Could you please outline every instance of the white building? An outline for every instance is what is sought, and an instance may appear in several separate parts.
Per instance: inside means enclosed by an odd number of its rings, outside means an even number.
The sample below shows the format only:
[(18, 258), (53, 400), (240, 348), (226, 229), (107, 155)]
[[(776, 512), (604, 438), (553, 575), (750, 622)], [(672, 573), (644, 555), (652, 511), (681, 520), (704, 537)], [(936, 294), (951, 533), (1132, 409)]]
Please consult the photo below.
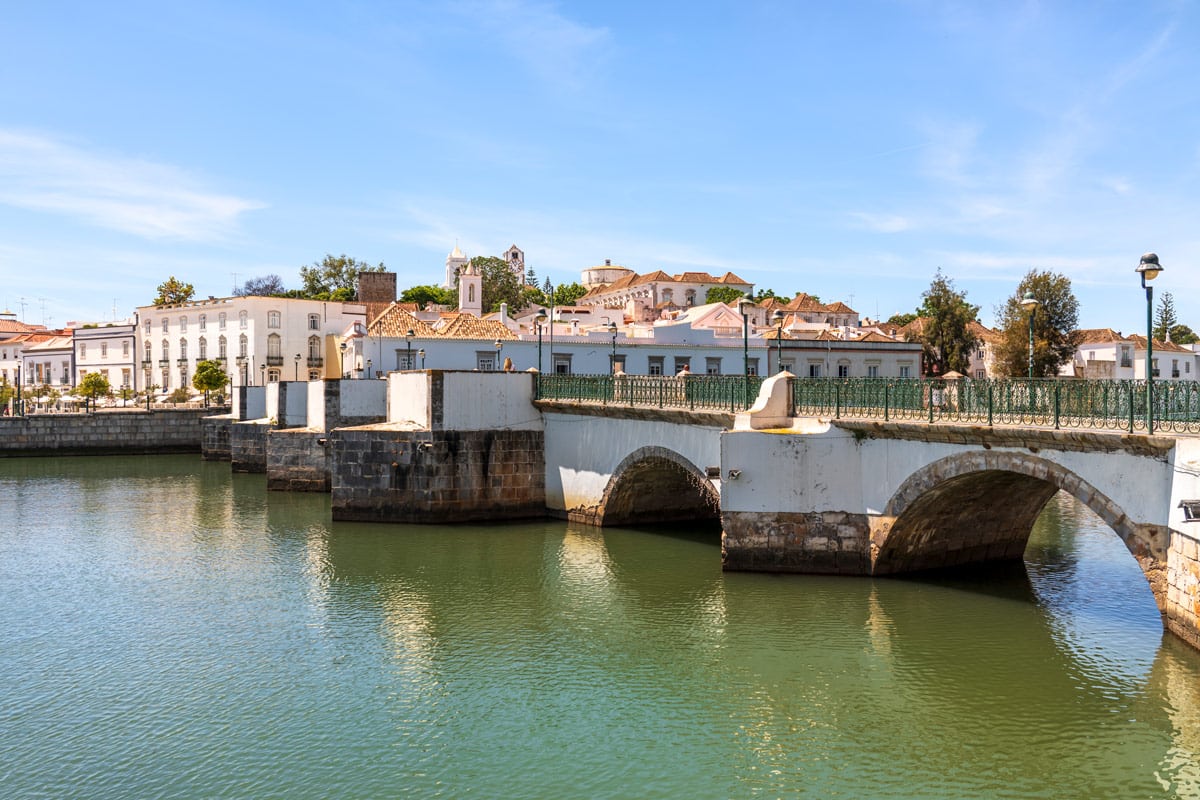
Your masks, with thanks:
[(365, 305), (357, 303), (270, 297), (226, 297), (166, 306), (145, 306), (137, 308), (137, 349), (140, 355), (142, 386), (154, 386), (165, 392), (182, 387), (190, 389), (197, 361), (214, 360), (222, 364), (233, 385), (251, 385), (290, 379), (312, 380), (338, 376), (339, 360), (336, 345), (346, 331), (365, 324)]
[[(1146, 378), (1147, 337), (1136, 335), (1124, 336), (1120, 332), (1106, 329), (1085, 329), (1078, 331), (1079, 343), (1071, 363), (1065, 367), (1063, 374), (1083, 378), (1130, 380)], [(1157, 380), (1197, 380), (1198, 355), (1192, 348), (1154, 340), (1151, 368)]]
[(132, 320), (118, 323), (102, 323), (74, 328), (74, 385), (78, 385), (83, 376), (90, 373), (101, 373), (115, 391), (126, 389), (138, 391), (144, 388), (143, 382), (138, 379), (136, 335), (136, 323)]
[[(589, 287), (589, 292), (577, 301), (578, 305), (597, 306), (621, 312), (626, 320), (634, 322), (649, 322), (662, 316), (662, 311), (684, 309), (705, 304), (708, 290), (717, 287), (729, 287), (750, 296), (754, 286), (730, 272), (718, 277), (702, 272), (687, 272), (672, 276), (658, 270), (641, 276), (626, 268), (613, 265), (607, 260), (604, 266), (587, 268), (582, 273), (584, 285)], [(604, 283), (607, 278), (616, 278), (610, 282)]]

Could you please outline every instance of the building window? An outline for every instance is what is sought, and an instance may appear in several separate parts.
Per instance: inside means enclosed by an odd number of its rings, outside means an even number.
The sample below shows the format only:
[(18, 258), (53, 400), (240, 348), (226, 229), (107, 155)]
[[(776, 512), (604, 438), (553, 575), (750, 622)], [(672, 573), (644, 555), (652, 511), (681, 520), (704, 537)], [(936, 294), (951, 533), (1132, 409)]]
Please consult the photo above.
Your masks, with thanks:
[(849, 376), (850, 368), (848, 363), (839, 363), (837, 366), (837, 374), (839, 378), (848, 378)]
[(222, 335), (218, 340), (218, 358), (223, 360), (227, 359), (227, 342), (226, 337)]
[(721, 358), (717, 357), (707, 357), (705, 360), (705, 372), (709, 375), (717, 375), (721, 374)]
[(122, 368), (122, 388), (128, 388), (131, 384), (131, 370), (128, 368)]
[(320, 330), (320, 316), (317, 314), (308, 314), (308, 330)]
[(201, 360), (207, 360), (207, 342), (205, 337), (200, 337), (198, 341), (198, 358)]
[(226, 330), (226, 322), (227, 316), (225, 312), (220, 312), (218, 316), (218, 326), (219, 330)]
[(247, 328), (248, 315), (246, 311), (242, 310), (244, 311), (239, 312), (239, 328), (243, 329)]
[(980, 379), (984, 379), (986, 376), (985, 371), (981, 369), (977, 369), (975, 373), (975, 378)]
[(879, 365), (875, 364), (871, 364), (866, 366), (867, 372), (867, 378), (879, 378)]
[(673, 295), (671, 289), (663, 289), (661, 294), (663, 303), (671, 303)]
[(268, 345), (267, 352), (268, 357), (273, 357), (278, 358), (282, 357), (281, 342), (281, 337), (277, 334), (272, 334), (268, 336), (267, 345)]
[(663, 375), (664, 361), (664, 357), (660, 356), (650, 356), (648, 360), (648, 374), (654, 376), (659, 376)]
[(169, 323), (167, 318), (163, 317), (161, 321), (161, 330), (164, 334), (168, 333), (169, 329)]
[(277, 329), (281, 327), (281, 321), (280, 312), (276, 311), (268, 311), (268, 328)]
[(188, 322), (188, 318), (185, 316), (181, 316), (179, 320), (179, 329), (182, 334), (187, 331)]
[(553, 368), (555, 374), (571, 374), (571, 370), (572, 356), (569, 354), (555, 353)]
[(122, 342), (122, 357), (128, 359), (130, 355), (130, 341), (126, 340)]
[(678, 374), (683, 371), (686, 370), (690, 371), (690, 357), (684, 357), (676, 356), (674, 359), (674, 368), (673, 370), (674, 374)]
[(268, 383), (278, 383), (280, 379), (280, 374), (279, 370), (272, 369), (267, 371), (267, 379)]
[(1120, 366), (1125, 368), (1132, 367), (1132, 356), (1129, 348), (1124, 346), (1120, 348)]
[(165, 360), (169, 359), (169, 341), (164, 338), (161, 343), (161, 359)]
[(165, 392), (169, 384), (169, 377), (170, 373), (168, 368), (163, 368), (161, 371), (161, 379), (162, 383), (160, 388)]
[(182, 337), (179, 341), (179, 345), (180, 359), (187, 359), (188, 353), (187, 340)]
[(685, 294), (685, 299), (686, 305), (690, 307), (696, 305), (696, 291), (693, 289), (688, 289)]
[(244, 358), (248, 356), (248, 339), (244, 334), (239, 336), (239, 357)]
[(748, 362), (747, 374), (751, 376), (755, 376), (759, 375), (758, 358), (751, 358)]
[(621, 354), (614, 357), (610, 355), (610, 370), (612, 374), (625, 374), (625, 355)]
[(79, 348), (79, 356), (81, 360), (86, 359), (87, 355), (87, 347), (86, 343), (80, 343)]
[(102, 359), (106, 359), (108, 350), (106, 341), (100, 344), (100, 356)]
[[(479, 351), (476, 353), (477, 363), (476, 368), (480, 371), (496, 371), (496, 354), (492, 351)], [(399, 357), (400, 362), (403, 363), (407, 361), (407, 355), (405, 354)], [(412, 367), (400, 367), (403, 369), (409, 369)]]
[(810, 362), (808, 366), (808, 378), (821, 378), (821, 364), (817, 362)]
[(151, 325), (151, 320), (147, 318), (144, 322), (144, 335), (149, 336), (151, 333), (152, 328)]
[(910, 365), (900, 365), (898, 368), (898, 377), (903, 378), (910, 378)]
[(308, 359), (316, 359), (321, 357), (321, 345), (320, 338), (316, 336), (310, 336), (308, 339)]
[(207, 320), (205, 314), (200, 314), (198, 322), (200, 332), (206, 331), (206, 324)]
[(147, 340), (144, 344), (144, 360), (148, 362), (152, 359), (152, 344)]
[(179, 387), (184, 388), (188, 386), (188, 371), (186, 366), (179, 369)]

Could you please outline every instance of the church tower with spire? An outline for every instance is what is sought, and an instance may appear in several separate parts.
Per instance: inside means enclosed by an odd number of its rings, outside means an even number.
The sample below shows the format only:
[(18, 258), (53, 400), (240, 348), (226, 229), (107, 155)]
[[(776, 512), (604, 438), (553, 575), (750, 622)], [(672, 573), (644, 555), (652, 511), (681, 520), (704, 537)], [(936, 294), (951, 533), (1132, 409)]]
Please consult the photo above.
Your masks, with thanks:
[(468, 264), (468, 259), (461, 251), (456, 243), (454, 249), (447, 257), (445, 264), (445, 278), (442, 288), (447, 289), (453, 289), (455, 285), (455, 277), (461, 272), (465, 270)]
[(458, 289), (459, 311), (478, 317), (482, 317), (482, 274), (477, 266), (467, 262), (460, 271), (458, 277)]

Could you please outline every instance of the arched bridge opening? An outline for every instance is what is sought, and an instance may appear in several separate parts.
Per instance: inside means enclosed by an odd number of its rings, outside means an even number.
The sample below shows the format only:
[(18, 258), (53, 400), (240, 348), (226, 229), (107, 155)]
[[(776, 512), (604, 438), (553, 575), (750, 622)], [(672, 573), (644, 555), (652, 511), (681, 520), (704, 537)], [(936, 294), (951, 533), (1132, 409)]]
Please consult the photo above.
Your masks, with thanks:
[(1169, 533), (1165, 528), (1134, 523), (1109, 497), (1063, 466), (1032, 455), (989, 451), (948, 457), (931, 464), (909, 477), (893, 495), (882, 515), (872, 522), (872, 573), (879, 575), (918, 571), (992, 561), (1022, 559), (1035, 522), (1049, 500), (1061, 489), (1095, 512), (1116, 533), (1139, 564), (1162, 611), (1166, 603), (1166, 551)]
[(592, 525), (630, 525), (717, 519), (719, 515), (719, 494), (705, 473), (680, 454), (666, 448), (651, 446), (642, 448), (627, 456), (614, 471), (606, 487), (599, 505), (592, 514)]

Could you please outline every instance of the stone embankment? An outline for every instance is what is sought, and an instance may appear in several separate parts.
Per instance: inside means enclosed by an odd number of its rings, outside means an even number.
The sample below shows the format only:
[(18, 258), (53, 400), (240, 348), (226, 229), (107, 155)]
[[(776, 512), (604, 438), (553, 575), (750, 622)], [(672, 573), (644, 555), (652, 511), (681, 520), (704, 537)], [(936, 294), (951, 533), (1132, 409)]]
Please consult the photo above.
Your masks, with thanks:
[(157, 409), (150, 411), (129, 408), (104, 410), (89, 414), (36, 414), (20, 417), (0, 417), (0, 457), (19, 457), (28, 456), (196, 453), (201, 452), (202, 430), (201, 422), (205, 417), (221, 413), (222, 409)]

